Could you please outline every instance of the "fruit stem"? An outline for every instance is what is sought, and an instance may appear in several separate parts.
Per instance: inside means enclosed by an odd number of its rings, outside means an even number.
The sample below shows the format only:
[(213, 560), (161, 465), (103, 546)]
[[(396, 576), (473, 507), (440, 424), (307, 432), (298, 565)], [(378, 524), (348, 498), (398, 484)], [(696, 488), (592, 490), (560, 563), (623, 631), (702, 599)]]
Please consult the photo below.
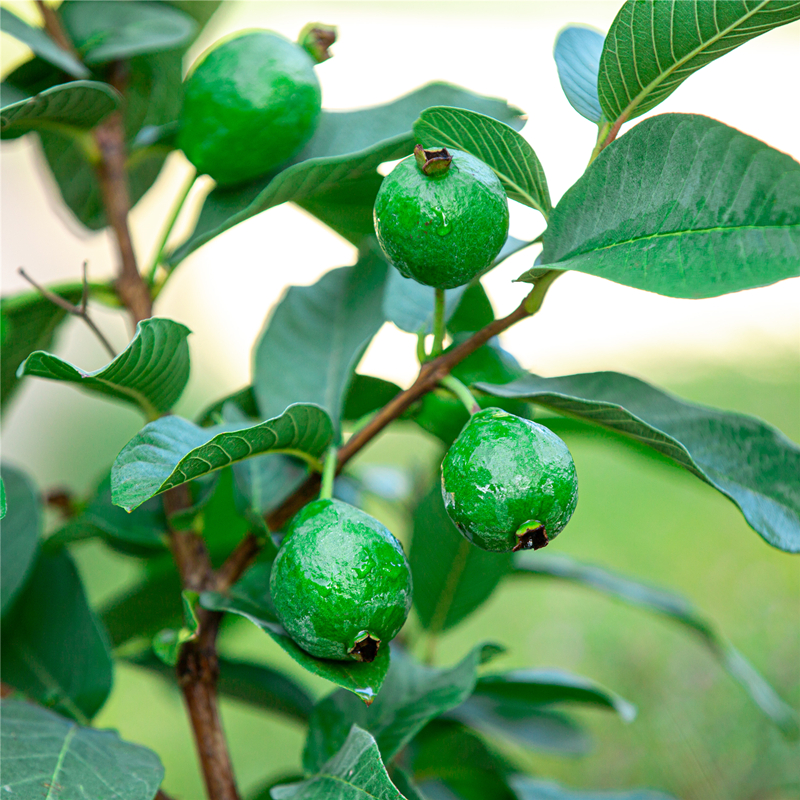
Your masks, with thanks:
[(417, 163), (422, 172), (427, 176), (432, 177), (440, 177), (446, 174), (450, 167), (452, 161), (452, 157), (448, 151), (444, 148), (433, 150), (427, 150), (420, 144), (416, 144), (414, 150), (414, 155)]
[(420, 365), (424, 364), (428, 359), (426, 345), (427, 329), (423, 326), (417, 333), (417, 345), (416, 352), (418, 361)]
[(472, 394), (466, 385), (452, 375), (448, 375), (440, 380), (440, 385), (452, 392), (465, 406), (470, 415), (480, 411), (480, 407)]
[(320, 499), (332, 499), (333, 493), (333, 488), (337, 465), (338, 465), (337, 451), (337, 447), (331, 447), (326, 454), (322, 476), (320, 495)]
[(436, 358), (442, 354), (445, 335), (445, 323), (446, 300), (445, 289), (435, 288), (435, 301), (433, 325), (433, 329), (434, 339), (431, 354), (431, 358)]

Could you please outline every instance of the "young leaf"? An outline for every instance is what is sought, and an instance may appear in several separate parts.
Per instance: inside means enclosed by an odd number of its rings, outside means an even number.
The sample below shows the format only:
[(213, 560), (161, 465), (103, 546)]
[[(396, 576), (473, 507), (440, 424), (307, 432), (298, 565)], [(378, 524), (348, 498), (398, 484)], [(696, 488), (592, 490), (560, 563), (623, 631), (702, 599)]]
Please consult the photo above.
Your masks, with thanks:
[(179, 10), (160, 3), (139, 2), (132, 0), (122, 3), (106, 0), (97, 0), (89, 6), (82, 2), (67, 0), (59, 8), (59, 15), (71, 39), (87, 64), (101, 64), (116, 60), (129, 59), (133, 56), (176, 48), (188, 43), (198, 29), (197, 23), (188, 15)]
[(786, 737), (793, 740), (800, 738), (800, 721), (796, 712), (779, 698), (773, 689), (745, 658), (716, 631), (712, 623), (701, 615), (687, 600), (671, 592), (646, 585), (604, 569), (575, 561), (566, 557), (540, 556), (534, 560), (523, 554), (515, 560), (515, 571), (519, 574), (529, 574), (566, 580), (584, 585), (632, 604), (663, 615), (699, 635), (703, 641), (732, 677), (739, 682), (765, 714), (778, 726)]
[[(32, 351), (50, 349), (57, 329), (67, 316), (67, 312), (36, 291), (0, 298), (0, 314), (2, 321), (0, 329), (0, 401), (4, 406), (18, 386), (17, 369)], [(71, 303), (78, 303), (82, 295), (82, 287), (79, 283), (49, 288), (54, 293)]]
[(568, 789), (554, 782), (540, 780), (520, 774), (510, 776), (509, 780), (518, 800), (674, 800), (674, 798), (663, 793), (644, 789), (640, 789), (618, 792)]
[(543, 670), (525, 669), (481, 676), (475, 688), (475, 695), (536, 706), (546, 706), (563, 703), (577, 703), (616, 711), (623, 721), (631, 722), (636, 716), (636, 708), (627, 701), (586, 678), (557, 670)]
[(112, 687), (112, 664), (105, 633), (89, 606), (74, 564), (64, 550), (53, 553), (42, 552), (32, 573), (11, 614), (4, 620), (2, 628), (2, 658), (3, 680), (39, 702), (80, 721), (91, 719), (104, 703)]
[(667, 3), (656, 0), (627, 0), (618, 13), (606, 37), (599, 68), (598, 91), (603, 112), (607, 120), (620, 123), (645, 113), (665, 99), (688, 77), (703, 66), (762, 33), (800, 18), (800, 6), (796, 3), (756, 0), (752, 2), (728, 2), (724, 0), (689, 0)]
[(3, 489), (3, 516), (7, 515), (2, 526), (2, 535), (0, 539), (0, 612), (4, 616), (26, 581), (34, 562), (34, 558), (43, 527), (43, 514), (39, 493), (31, 481), (23, 472), (4, 464), (0, 471)]
[(90, 392), (108, 396), (136, 406), (147, 416), (152, 419), (168, 411), (180, 396), (188, 380), (190, 367), (189, 351), (186, 339), (190, 332), (186, 326), (168, 319), (152, 318), (138, 323), (135, 335), (126, 349), (106, 366), (93, 372), (86, 372), (52, 354), (41, 351), (33, 352), (18, 369), (19, 377), (29, 375), (76, 384)]
[(554, 49), (554, 56), (562, 89), (571, 106), (583, 117), (597, 124), (601, 122), (602, 112), (598, 96), (597, 83), (600, 60), (605, 37), (600, 32), (588, 27), (571, 25), (561, 30), (557, 37)]
[(414, 132), (417, 139), (427, 147), (441, 146), (457, 148), (478, 157), (494, 170), (500, 179), (509, 197), (539, 211), (547, 218), (552, 208), (544, 171), (533, 149), (521, 135), (503, 122), (473, 111), (441, 106), (426, 109), (414, 124)]
[(219, 428), (201, 428), (178, 416), (163, 417), (148, 424), (137, 433), (118, 455), (111, 470), (112, 501), (130, 512), (148, 499), (169, 489), (251, 457), (268, 452), (293, 454), (315, 462), (327, 449), (333, 437), (331, 422), (327, 414), (318, 406), (298, 403), (288, 407), (281, 415), (256, 425), (218, 432)]
[(73, 54), (56, 44), (42, 28), (31, 26), (7, 8), (0, 8), (0, 28), (3, 32), (11, 35), (31, 49), (34, 53), (54, 66), (78, 79), (84, 79), (89, 77), (91, 73)]
[(544, 244), (542, 264), (558, 269), (575, 269), (626, 285), (674, 297), (703, 298), (764, 286), (800, 273), (800, 164), (784, 153), (717, 121), (697, 115), (669, 114), (646, 119), (604, 150), (564, 196), (551, 217)]
[(345, 192), (344, 185), (374, 174), (380, 163), (410, 156), (415, 142), (411, 127), (421, 111), (432, 105), (450, 105), (469, 108), (499, 119), (515, 127), (522, 125), (521, 112), (499, 99), (484, 97), (444, 83), (432, 83), (386, 105), (345, 112), (323, 112), (314, 137), (289, 165), (272, 175), (241, 187), (214, 190), (206, 199), (195, 229), (189, 240), (175, 250), (168, 259), (173, 266), (203, 244), (233, 226), (259, 213), (284, 202), (304, 202), (309, 198), (335, 190)]
[(422, 665), (397, 649), (393, 651), (391, 665), (378, 698), (369, 708), (344, 691), (337, 691), (320, 701), (315, 707), (310, 719), (310, 726), (303, 759), (306, 771), (315, 772), (340, 748), (354, 723), (373, 735), (378, 745), (382, 759), (387, 763), (431, 720), (458, 706), (468, 698), (475, 688), (478, 667), (502, 650), (494, 645), (483, 645), (476, 648), (457, 665), (449, 669), (439, 669)]
[(387, 267), (385, 262), (375, 254), (369, 253), (360, 258), (357, 265), (329, 271), (315, 284), (308, 287), (291, 287), (270, 317), (254, 351), (253, 386), (260, 413), (265, 418), (278, 414), (292, 402), (315, 403), (327, 411), (337, 432), (347, 390), (356, 366), (373, 336), (377, 333), (384, 320), (381, 304)]
[[(270, 602), (263, 600), (257, 604), (252, 594), (236, 595), (235, 588), (228, 596), (212, 592), (204, 592), (200, 598), (201, 605), (210, 610), (234, 613), (246, 618), (263, 630), (291, 657), (305, 669), (354, 693), (369, 706), (375, 699), (386, 675), (390, 660), (388, 648), (381, 648), (373, 662), (337, 661), (314, 657), (298, 646), (278, 623)], [(268, 597), (268, 573), (266, 573), (264, 595)]]
[(490, 553), (474, 546), (461, 535), (447, 516), (437, 481), (429, 494), (420, 502), (414, 513), (414, 529), (409, 558), (414, 586), (414, 604), (422, 624), (426, 630), (435, 633), (453, 627), (488, 599), (501, 579), (511, 569), (511, 559), (509, 554)]
[(157, 755), (146, 748), (121, 740), (116, 732), (82, 727), (56, 714), (26, 702), (7, 700), (2, 702), (3, 789), (17, 800), (41, 800), (46, 790), (51, 798), (91, 798), (95, 800), (153, 800), (164, 776), (164, 769)]
[(49, 88), (34, 96), (3, 107), (0, 111), (0, 139), (16, 138), (32, 130), (43, 128), (70, 128), (85, 131), (91, 129), (121, 104), (121, 96), (109, 85), (98, 82), (80, 80)]
[(624, 434), (661, 453), (714, 487), (738, 506), (749, 524), (771, 545), (788, 552), (800, 552), (800, 489), (795, 478), (800, 472), (800, 448), (777, 430), (756, 418), (688, 403), (633, 377), (613, 372), (601, 372), (551, 378), (542, 378), (532, 375), (502, 386), (478, 383), (477, 388), (497, 397), (526, 399), (566, 415), (580, 418)]
[(272, 789), (272, 800), (405, 800), (392, 783), (381, 760), (377, 744), (370, 734), (354, 725), (340, 750), (311, 777), (299, 783), (280, 786)]

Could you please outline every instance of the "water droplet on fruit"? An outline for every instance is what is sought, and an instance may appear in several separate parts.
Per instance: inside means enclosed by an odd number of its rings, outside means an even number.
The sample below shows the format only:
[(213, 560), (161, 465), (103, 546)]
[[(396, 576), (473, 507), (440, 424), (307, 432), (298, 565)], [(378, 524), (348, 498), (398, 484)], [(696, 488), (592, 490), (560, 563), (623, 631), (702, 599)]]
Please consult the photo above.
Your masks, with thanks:
[(442, 237), (448, 236), (451, 232), (452, 226), (446, 223), (440, 227), (437, 231), (438, 235)]

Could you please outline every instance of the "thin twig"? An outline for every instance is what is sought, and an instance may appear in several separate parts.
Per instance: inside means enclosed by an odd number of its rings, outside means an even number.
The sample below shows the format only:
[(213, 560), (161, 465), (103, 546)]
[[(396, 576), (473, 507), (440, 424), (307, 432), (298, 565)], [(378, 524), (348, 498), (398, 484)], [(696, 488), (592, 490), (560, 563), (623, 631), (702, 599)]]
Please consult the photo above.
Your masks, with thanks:
[(117, 357), (117, 353), (89, 315), (87, 307), (88, 299), (88, 286), (86, 270), (86, 262), (83, 264), (83, 287), (81, 305), (76, 306), (41, 285), (26, 273), (21, 266), (18, 270), (19, 274), (27, 281), (45, 298), (68, 313), (81, 318), (92, 331), (113, 359)]
[(77, 53), (62, 25), (59, 16), (53, 8), (47, 5), (41, 0), (36, 0), (36, 4), (43, 18), (45, 30), (51, 39), (60, 47), (78, 58)]

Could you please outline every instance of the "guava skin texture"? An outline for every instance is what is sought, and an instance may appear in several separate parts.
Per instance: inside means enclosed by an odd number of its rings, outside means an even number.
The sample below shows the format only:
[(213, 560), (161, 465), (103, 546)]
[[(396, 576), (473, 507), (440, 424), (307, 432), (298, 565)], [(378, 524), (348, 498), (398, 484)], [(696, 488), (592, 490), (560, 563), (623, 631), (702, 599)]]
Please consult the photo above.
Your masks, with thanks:
[[(572, 458), (564, 442), (549, 429), (535, 422), (518, 417), (498, 408), (489, 408), (475, 413), (448, 451), (442, 465), (442, 492), (447, 513), (460, 532), (470, 541), (483, 549), (498, 552), (542, 547), (562, 530), (575, 510), (578, 495), (577, 476)], [(517, 532), (530, 534), (521, 539)]]
[(309, 504), (294, 517), (290, 524), (271, 571), (270, 590), (278, 618), (294, 641), (310, 654), (326, 659), (371, 661), (377, 651), (365, 654), (350, 650), (367, 635), (381, 647), (386, 647), (405, 622), (412, 603), (412, 585), (409, 565), (400, 543), (386, 527), (364, 512), (339, 500), (318, 500)]
[(178, 145), (200, 174), (208, 174), (221, 186), (235, 185), (261, 176), (294, 156), (312, 136), (318, 123), (321, 107), (321, 92), (312, 57), (299, 46), (273, 32), (259, 30), (247, 32), (228, 40), (206, 52), (185, 82)]
[(497, 255), (508, 237), (509, 214), (506, 193), (494, 172), (480, 160), (464, 152), (450, 149), (452, 159), (448, 171), (438, 176), (425, 175), (413, 155), (401, 161), (383, 181), (377, 195), (374, 208), (374, 224), (378, 240), (385, 254), (402, 275), (425, 285), (447, 290), (465, 284), (488, 267)]

